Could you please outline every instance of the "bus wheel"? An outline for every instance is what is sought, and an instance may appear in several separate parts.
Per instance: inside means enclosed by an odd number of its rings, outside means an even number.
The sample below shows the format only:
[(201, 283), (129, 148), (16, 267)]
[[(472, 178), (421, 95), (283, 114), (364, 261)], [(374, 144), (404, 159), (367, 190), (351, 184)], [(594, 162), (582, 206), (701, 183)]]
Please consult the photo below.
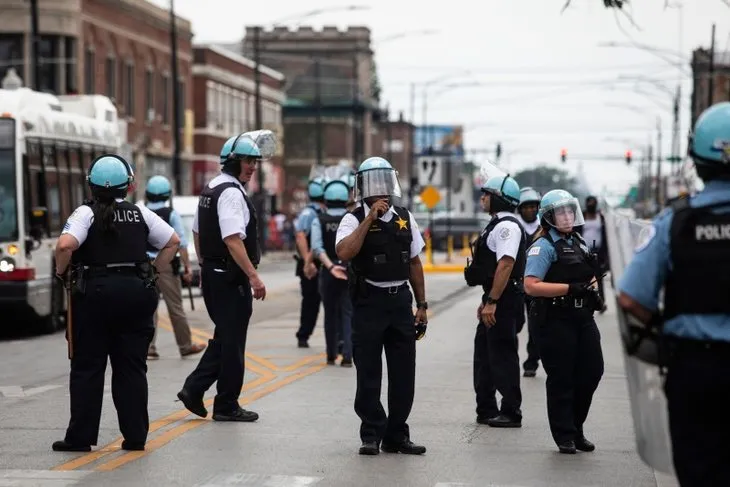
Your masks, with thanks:
[(65, 290), (61, 282), (57, 279), (53, 279), (53, 283), (51, 289), (51, 307), (49, 315), (42, 320), (42, 327), (41, 332), (46, 333), (53, 333), (65, 327), (66, 315)]

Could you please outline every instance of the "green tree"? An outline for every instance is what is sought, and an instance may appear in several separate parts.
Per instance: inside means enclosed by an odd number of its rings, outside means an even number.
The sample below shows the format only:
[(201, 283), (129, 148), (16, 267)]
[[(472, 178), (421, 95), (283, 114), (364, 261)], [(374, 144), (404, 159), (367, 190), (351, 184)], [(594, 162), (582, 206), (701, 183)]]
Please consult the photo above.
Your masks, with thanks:
[(371, 97), (379, 103), (382, 90), (381, 84), (380, 84), (375, 60), (373, 59), (371, 63), (371, 71), (370, 75), (371, 81)]
[(537, 166), (519, 172), (513, 176), (521, 187), (532, 187), (542, 194), (554, 189), (564, 189), (580, 199), (586, 190), (578, 187), (578, 181), (565, 170), (558, 168), (543, 166)]

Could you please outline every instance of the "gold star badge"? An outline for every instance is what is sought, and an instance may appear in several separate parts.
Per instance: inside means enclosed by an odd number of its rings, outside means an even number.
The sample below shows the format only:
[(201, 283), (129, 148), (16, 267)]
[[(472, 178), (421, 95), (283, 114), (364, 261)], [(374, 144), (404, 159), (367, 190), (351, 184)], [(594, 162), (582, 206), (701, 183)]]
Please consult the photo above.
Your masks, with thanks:
[(407, 221), (403, 219), (399, 216), (399, 217), (396, 221), (399, 227), (399, 230), (407, 229)]

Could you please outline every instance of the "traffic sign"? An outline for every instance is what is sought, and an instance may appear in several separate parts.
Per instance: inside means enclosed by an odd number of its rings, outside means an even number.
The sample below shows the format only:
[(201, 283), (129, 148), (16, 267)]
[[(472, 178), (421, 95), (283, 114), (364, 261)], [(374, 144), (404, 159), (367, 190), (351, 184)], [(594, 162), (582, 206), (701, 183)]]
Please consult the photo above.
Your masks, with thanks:
[(440, 192), (433, 186), (427, 186), (420, 194), (421, 201), (429, 210), (433, 210), (440, 201), (441, 197)]
[(418, 158), (418, 181), (420, 186), (423, 187), (430, 185), (439, 187), (442, 186), (443, 180), (443, 168), (444, 158), (436, 156), (422, 156)]

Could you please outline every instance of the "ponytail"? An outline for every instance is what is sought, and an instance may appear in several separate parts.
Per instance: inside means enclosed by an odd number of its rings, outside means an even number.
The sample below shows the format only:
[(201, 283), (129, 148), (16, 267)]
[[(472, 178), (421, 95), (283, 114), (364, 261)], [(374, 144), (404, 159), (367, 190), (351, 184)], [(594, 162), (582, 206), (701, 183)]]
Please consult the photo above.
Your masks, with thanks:
[(102, 235), (105, 237), (117, 237), (119, 233), (114, 222), (115, 211), (117, 207), (117, 203), (114, 195), (104, 192), (97, 192), (94, 196), (94, 201), (91, 207), (94, 215), (94, 221), (101, 226)]

